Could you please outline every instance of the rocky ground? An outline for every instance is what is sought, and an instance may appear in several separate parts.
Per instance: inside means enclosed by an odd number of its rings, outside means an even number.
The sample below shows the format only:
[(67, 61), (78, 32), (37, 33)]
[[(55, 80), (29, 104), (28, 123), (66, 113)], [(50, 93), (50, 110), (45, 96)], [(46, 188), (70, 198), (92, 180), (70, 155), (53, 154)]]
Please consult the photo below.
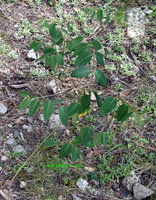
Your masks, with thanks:
[[(124, 8), (127, 23), (125, 27), (125, 19), (121, 17), (122, 3), (118, 1), (54, 1), (51, 6), (46, 1), (23, 1), (7, 2), (0, 0), (0, 199), (11, 199), (15, 200), (32, 199), (40, 200), (45, 199), (73, 199), (77, 200), (94, 199), (156, 199), (156, 76), (156, 9), (154, 1), (133, 1)], [(57, 157), (60, 147), (69, 137), (71, 128), (62, 126), (57, 111), (53, 113), (48, 123), (44, 122), (40, 109), (33, 118), (28, 116), (28, 109), (24, 110), (18, 109), (22, 99), (18, 92), (25, 90), (30, 93), (48, 97), (52, 99), (61, 99), (67, 106), (71, 100), (75, 98), (77, 90), (88, 85), (88, 79), (74, 79), (68, 76), (73, 68), (69, 58), (65, 60), (65, 65), (59, 68), (55, 74), (45, 67), (45, 63), (36, 61), (41, 52), (37, 53), (28, 50), (31, 40), (42, 38), (44, 42), (49, 42), (49, 35), (46, 29), (40, 29), (39, 21), (45, 18), (65, 28), (65, 23), (73, 23), (74, 32), (72, 37), (78, 34), (83, 34), (86, 39), (98, 38), (102, 44), (105, 62), (105, 67), (98, 66), (105, 72), (110, 86), (104, 90), (95, 82), (94, 87), (104, 96), (120, 96), (126, 102), (134, 108), (136, 112), (132, 118), (122, 126), (113, 120), (110, 124), (110, 115), (101, 119), (94, 117), (94, 110), (78, 121), (79, 127), (83, 124), (94, 124), (96, 130), (104, 129), (110, 132), (110, 140), (106, 148), (98, 147), (90, 149), (82, 147), (83, 155), (79, 163), (83, 167), (77, 168), (44, 169), (42, 165), (46, 163), (60, 164), (71, 163), (69, 158), (61, 160)], [(108, 24), (102, 21), (104, 25), (100, 26), (97, 20), (90, 21), (90, 16), (86, 16), (78, 10), (99, 5), (105, 11), (109, 12), (110, 20)], [(41, 144), (50, 133), (57, 144), (55, 148), (44, 149)], [(96, 98), (92, 95), (92, 104)], [(83, 20), (87, 22), (88, 31)], [(77, 134), (75, 129), (72, 136)], [(55, 130), (56, 125), (60, 127)]]

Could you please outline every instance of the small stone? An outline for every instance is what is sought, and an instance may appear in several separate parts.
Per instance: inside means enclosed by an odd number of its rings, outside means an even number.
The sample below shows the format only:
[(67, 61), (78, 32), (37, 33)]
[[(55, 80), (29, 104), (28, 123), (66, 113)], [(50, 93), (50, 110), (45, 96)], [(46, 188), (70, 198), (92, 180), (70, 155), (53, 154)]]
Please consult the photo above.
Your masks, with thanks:
[(22, 181), (21, 180), (20, 187), (22, 189), (26, 187), (26, 182)]
[(26, 153), (26, 151), (23, 146), (19, 145), (15, 146), (14, 145), (13, 151), (17, 152), (18, 153)]
[(13, 138), (9, 138), (6, 142), (7, 145), (12, 147), (16, 145), (17, 143), (15, 139)]
[(49, 82), (46, 86), (47, 89), (49, 93), (54, 93), (54, 95), (57, 91), (57, 88), (55, 80), (53, 80)]
[(91, 95), (91, 99), (92, 101), (96, 101), (96, 98), (94, 93), (92, 91)]
[(85, 180), (81, 178), (77, 181), (76, 185), (84, 192), (85, 192), (88, 185), (88, 182)]
[(33, 131), (32, 125), (29, 124), (27, 130), (28, 134), (29, 133)]
[(24, 136), (22, 132), (20, 132), (20, 137), (22, 141), (26, 141), (25, 140)]
[(35, 60), (37, 58), (36, 54), (32, 48), (28, 53), (27, 56), (28, 59)]
[(58, 198), (58, 200), (64, 200), (64, 198), (61, 194)]
[(60, 126), (58, 127), (63, 129), (64, 127), (64, 126), (61, 122), (60, 118), (58, 114), (52, 114), (49, 120), (50, 128), (50, 129), (54, 129), (56, 126)]
[(4, 104), (0, 102), (0, 114), (5, 114), (7, 112), (7, 108)]
[(133, 190), (134, 196), (136, 200), (141, 200), (146, 198), (154, 194), (154, 193), (155, 192), (150, 189), (144, 186), (139, 183), (138, 183), (134, 185)]
[(16, 140), (16, 138), (20, 137), (20, 132), (16, 130), (13, 132), (13, 136)]
[(1, 161), (5, 161), (9, 158), (6, 156), (2, 156), (1, 159)]
[(136, 176), (134, 171), (133, 170), (130, 174), (130, 176), (125, 178), (124, 179), (122, 183), (124, 187), (125, 187), (130, 191), (132, 191), (133, 185), (137, 183), (140, 183), (140, 181), (138, 177)]
[(72, 194), (73, 198), (73, 200), (82, 200), (74, 194)]
[(25, 125), (22, 126), (24, 127), (22, 128), (27, 130), (28, 129), (28, 125), (23, 124)]

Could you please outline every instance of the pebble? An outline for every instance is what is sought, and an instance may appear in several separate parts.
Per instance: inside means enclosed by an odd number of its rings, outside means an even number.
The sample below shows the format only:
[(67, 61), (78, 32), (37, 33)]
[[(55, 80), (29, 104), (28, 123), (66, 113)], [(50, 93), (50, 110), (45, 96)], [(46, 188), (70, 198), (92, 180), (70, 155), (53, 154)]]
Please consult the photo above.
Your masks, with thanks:
[(13, 133), (13, 136), (16, 140), (16, 138), (20, 137), (20, 132), (17, 130), (16, 129)]
[(53, 94), (54, 92), (54, 95), (57, 91), (57, 86), (55, 80), (50, 81), (49, 83), (47, 83), (46, 87), (48, 91), (48, 92)]
[(17, 143), (15, 139), (13, 138), (9, 138), (6, 142), (6, 144), (12, 147), (16, 145)]
[(154, 194), (154, 193), (155, 192), (150, 189), (144, 186), (139, 183), (138, 183), (134, 185), (133, 190), (134, 196), (136, 200), (141, 200), (146, 198)]
[(5, 161), (9, 158), (8, 157), (4, 155), (4, 156), (1, 157), (1, 161)]
[(18, 153), (26, 153), (26, 151), (23, 146), (19, 145), (13, 147), (13, 151), (17, 152)]
[(84, 192), (85, 192), (88, 185), (88, 182), (85, 180), (81, 178), (77, 181), (76, 185)]
[(20, 187), (22, 189), (26, 187), (26, 182), (22, 181), (21, 180)]
[(5, 114), (7, 112), (7, 108), (4, 104), (0, 102), (0, 114)]
[(28, 59), (35, 60), (37, 58), (36, 54), (32, 48), (28, 53), (27, 56)]

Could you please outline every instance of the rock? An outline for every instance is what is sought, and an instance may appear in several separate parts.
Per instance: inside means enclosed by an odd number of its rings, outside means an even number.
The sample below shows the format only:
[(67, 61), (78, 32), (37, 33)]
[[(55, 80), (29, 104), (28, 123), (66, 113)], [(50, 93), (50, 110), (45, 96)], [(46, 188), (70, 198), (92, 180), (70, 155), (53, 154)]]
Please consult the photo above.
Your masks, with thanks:
[(94, 93), (92, 91), (91, 95), (91, 99), (92, 101), (96, 101), (96, 98)]
[(28, 59), (35, 60), (37, 58), (36, 54), (32, 48), (28, 53), (27, 56)]
[(9, 138), (6, 142), (7, 145), (13, 147), (16, 145), (17, 145), (17, 143), (15, 139), (13, 138)]
[(76, 185), (84, 192), (85, 192), (88, 185), (88, 182), (85, 180), (81, 178), (77, 181)]
[(49, 120), (50, 129), (54, 129), (56, 126), (60, 126), (58, 127), (63, 129), (64, 127), (64, 126), (61, 122), (60, 118), (58, 114), (52, 114)]
[(124, 179), (122, 183), (124, 187), (125, 187), (130, 191), (132, 191), (133, 185), (137, 183), (140, 183), (140, 181), (138, 177), (136, 176), (134, 171), (133, 170), (130, 174), (130, 176), (125, 178)]
[(20, 132), (20, 137), (22, 141), (26, 141), (22, 132)]
[(13, 136), (16, 140), (16, 138), (20, 137), (20, 132), (17, 130), (16, 129), (13, 133)]
[(19, 145), (13, 147), (13, 151), (17, 152), (18, 153), (26, 153), (26, 151), (23, 146)]
[(1, 157), (1, 161), (3, 161), (3, 162), (7, 160), (8, 158), (8, 157), (4, 155), (4, 156)]
[(57, 88), (55, 80), (50, 81), (49, 83), (47, 83), (46, 87), (49, 93), (55, 94), (57, 92)]
[(64, 200), (64, 198), (61, 194), (58, 198), (58, 200)]
[(155, 192), (150, 189), (144, 186), (139, 183), (136, 183), (133, 188), (133, 190), (134, 196), (136, 200), (141, 200), (146, 198), (154, 194), (154, 193)]
[(0, 102), (0, 114), (5, 114), (7, 112), (7, 108), (4, 104)]
[(73, 200), (82, 200), (74, 194), (72, 194), (73, 198)]
[(26, 129), (28, 133), (32, 132), (33, 130), (32, 125), (30, 124), (28, 125), (23, 125), (23, 129)]
[(26, 187), (26, 182), (22, 181), (21, 180), (20, 187), (22, 189)]

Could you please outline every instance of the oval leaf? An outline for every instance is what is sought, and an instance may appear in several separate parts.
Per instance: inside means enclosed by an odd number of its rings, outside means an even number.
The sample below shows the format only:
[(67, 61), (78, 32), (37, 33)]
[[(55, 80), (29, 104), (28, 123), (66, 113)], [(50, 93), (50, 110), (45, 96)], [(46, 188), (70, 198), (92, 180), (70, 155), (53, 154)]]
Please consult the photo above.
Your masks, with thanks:
[(88, 95), (84, 94), (86, 95), (83, 95), (80, 101), (80, 104), (83, 109), (85, 109), (89, 107), (90, 103), (90, 97), (92, 96)]
[(35, 99), (31, 101), (29, 109), (29, 116), (32, 117), (36, 112), (40, 104), (40, 100), (39, 99)]
[(123, 122), (127, 120), (133, 113), (134, 112), (130, 112), (128, 113), (122, 118), (121, 122)]
[(97, 82), (102, 85), (102, 86), (107, 87), (107, 79), (102, 71), (98, 69), (96, 69), (95, 72), (95, 77)]
[(96, 60), (98, 64), (103, 66), (104, 64), (103, 55), (101, 54), (102, 53), (96, 52), (95, 53)]
[(91, 68), (89, 67), (83, 66), (81, 67), (80, 67), (72, 71), (71, 76), (72, 77), (76, 78), (80, 78), (87, 77), (91, 72)]
[(23, 97), (28, 97), (29, 95), (29, 93), (25, 91), (20, 91), (19, 94)]
[(58, 111), (60, 118), (60, 119), (64, 126), (67, 126), (68, 124), (68, 113), (67, 109), (63, 106), (60, 106), (62, 107), (59, 107)]
[(99, 113), (99, 116), (102, 116), (107, 114), (112, 111), (115, 107), (117, 103), (117, 102), (116, 98), (112, 97), (109, 97), (105, 99), (101, 107), (101, 109)]
[(54, 107), (53, 103), (49, 100), (50, 101), (46, 101), (43, 106), (43, 115), (45, 122), (48, 121), (48, 120), (53, 112), (54, 111)]
[(117, 121), (121, 121), (125, 116), (128, 112), (128, 106), (125, 104), (121, 104), (123, 105), (120, 105), (117, 111)]
[(95, 136), (93, 140), (93, 144), (96, 145), (98, 145), (102, 143), (102, 136), (101, 132), (98, 132)]
[(103, 18), (103, 11), (100, 9), (97, 10), (97, 15), (98, 21), (100, 21), (101, 22)]
[(80, 149), (76, 147), (74, 147), (72, 151), (72, 162), (75, 162), (80, 156)]
[(60, 65), (64, 65), (64, 58), (62, 54), (58, 53), (56, 56), (56, 62)]
[(100, 43), (98, 41), (94, 40), (93, 40), (91, 44), (92, 44), (92, 47), (96, 50), (100, 50), (102, 47)]
[(43, 143), (43, 147), (46, 148), (48, 148), (54, 146), (55, 142), (54, 143), (53, 138), (49, 138), (46, 142)]
[(104, 148), (107, 144), (108, 136), (108, 133), (107, 132), (103, 132), (102, 135), (102, 141)]
[(96, 91), (94, 91), (94, 95), (95, 95), (98, 107), (101, 107), (102, 103), (100, 96), (98, 95)]
[(72, 145), (68, 143), (65, 143), (62, 147), (60, 153), (59, 154), (59, 158), (63, 158), (70, 154), (72, 150)]
[(78, 66), (83, 66), (90, 62), (91, 58), (92, 60), (92, 55), (90, 51), (87, 51), (83, 52), (83, 54), (80, 54), (77, 58), (75, 62), (75, 65)]
[(81, 128), (80, 132), (79, 133), (80, 136), (83, 144), (86, 145), (87, 145), (90, 140), (91, 142), (91, 138), (93, 134), (92, 129), (89, 127), (85, 127), (87, 128)]
[(74, 102), (70, 104), (67, 109), (68, 113), (68, 116), (70, 116), (76, 113), (77, 112), (78, 112), (79, 107), (77, 103), (75, 102)]
[(19, 107), (21, 111), (22, 110), (23, 110), (27, 108), (30, 102), (30, 97), (25, 97), (23, 101), (22, 102)]

